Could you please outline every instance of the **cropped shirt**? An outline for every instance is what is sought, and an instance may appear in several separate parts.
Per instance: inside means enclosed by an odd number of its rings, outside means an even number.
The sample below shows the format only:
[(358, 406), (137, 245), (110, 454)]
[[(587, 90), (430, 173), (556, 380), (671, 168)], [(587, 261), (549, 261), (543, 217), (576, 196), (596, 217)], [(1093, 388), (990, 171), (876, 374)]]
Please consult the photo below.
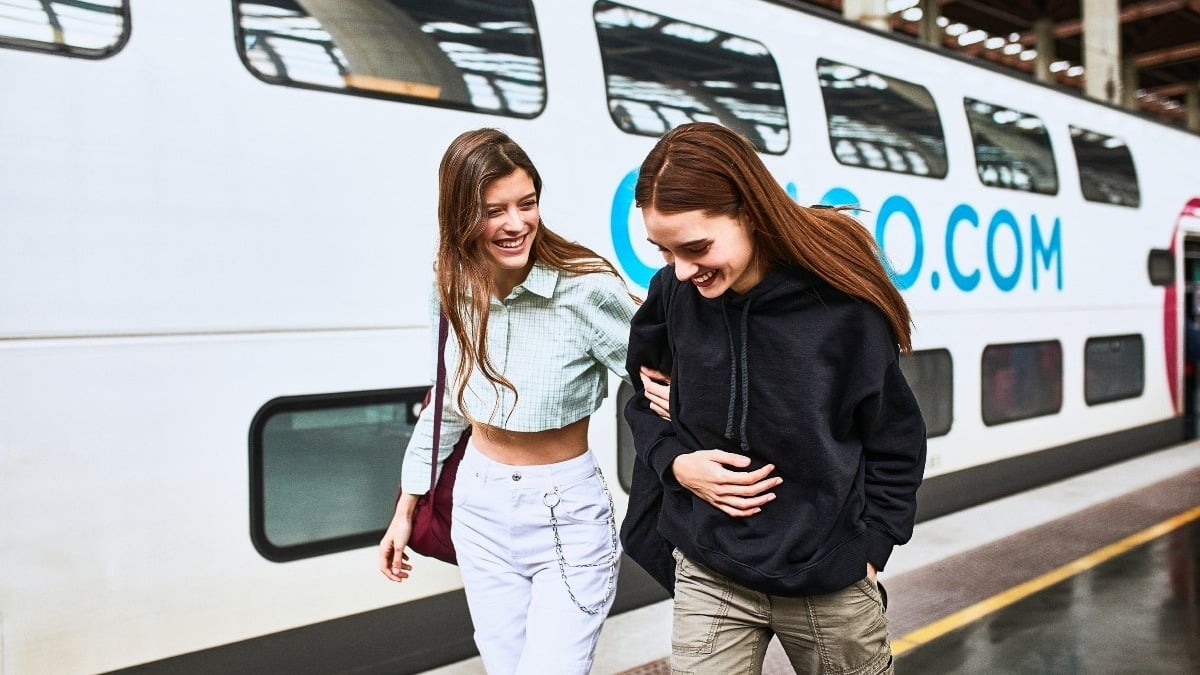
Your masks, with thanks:
[[(509, 431), (530, 432), (561, 428), (594, 413), (607, 395), (609, 370), (626, 379), (625, 366), (630, 321), (637, 307), (619, 277), (606, 273), (571, 274), (536, 261), (524, 281), (502, 300), (491, 297), (488, 321), (488, 355), (496, 370), (513, 384), (520, 396), (503, 386), (495, 386), (476, 368), (469, 374), (464, 400), (470, 419)], [(401, 482), (405, 493), (423, 494), (429, 487), (432, 449), (433, 414), (420, 415), (404, 455)], [(442, 463), (469, 422), (458, 408), (455, 370), (460, 349), (452, 330), (444, 351), (447, 375), (438, 461)], [(436, 287), (430, 301), (432, 325), (438, 326), (440, 307)], [(436, 382), (436, 328), (433, 332), (433, 378)]]

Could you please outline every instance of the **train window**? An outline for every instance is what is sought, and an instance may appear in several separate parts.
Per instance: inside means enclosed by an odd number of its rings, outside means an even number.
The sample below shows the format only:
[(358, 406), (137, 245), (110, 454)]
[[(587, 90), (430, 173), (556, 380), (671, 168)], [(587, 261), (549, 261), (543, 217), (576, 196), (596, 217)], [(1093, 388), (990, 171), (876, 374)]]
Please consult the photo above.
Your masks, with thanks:
[(929, 91), (923, 86), (860, 68), (822, 58), (817, 60), (817, 71), (826, 112), (831, 147), (838, 162), (851, 166), (930, 177), (943, 178), (947, 172), (947, 159), (944, 135), (937, 108)]
[(1149, 279), (1152, 285), (1163, 286), (1169, 286), (1173, 284), (1175, 279), (1175, 263), (1173, 251), (1166, 249), (1151, 249), (1147, 256), (1147, 271)]
[(428, 387), (278, 398), (267, 403), (256, 415), (251, 425), (250, 452), (251, 539), (259, 553), (269, 560), (281, 562), (357, 548), (376, 542), (391, 518), (403, 454)]
[(1144, 341), (1140, 334), (1089, 338), (1085, 344), (1085, 400), (1088, 405), (1093, 405), (1141, 396), (1144, 388)]
[(972, 136), (978, 177), (985, 186), (1049, 194), (1058, 194), (1058, 179), (1051, 142), (1044, 123), (1036, 116), (970, 98), (964, 98), (964, 105)]
[(545, 106), (546, 94), (543, 60), (534, 15), (529, 0), (494, 0), (485, 3), (472, 0), (401, 0), (318, 2), (295, 0), (234, 0), (238, 39), (242, 59), (251, 72), (268, 83), (361, 95), (524, 118), (537, 116)]
[(901, 369), (917, 400), (926, 424), (928, 437), (942, 436), (949, 432), (953, 421), (953, 367), (951, 353), (947, 349), (918, 350), (900, 356)]
[(1128, 146), (1120, 139), (1071, 125), (1070, 133), (1077, 161), (1082, 192), (1085, 200), (1123, 206), (1136, 207), (1140, 205), (1140, 193), (1135, 166)]
[(985, 424), (990, 426), (1029, 418), (1058, 413), (1062, 404), (1062, 347), (1058, 340), (1026, 343), (990, 345), (985, 348), (981, 360), (982, 417)]
[(0, 46), (41, 51), (74, 57), (101, 58), (111, 56), (120, 50), (128, 40), (130, 31), (130, 13), (128, 0), (90, 0), (83, 2), (32, 0), (8, 0), (0, 3)]
[(615, 124), (627, 133), (657, 137), (679, 124), (695, 121), (718, 122), (747, 136), (760, 152), (783, 154), (790, 143), (787, 111), (778, 70), (773, 56), (761, 42), (601, 0), (594, 5), (594, 18), (606, 79), (609, 112)]

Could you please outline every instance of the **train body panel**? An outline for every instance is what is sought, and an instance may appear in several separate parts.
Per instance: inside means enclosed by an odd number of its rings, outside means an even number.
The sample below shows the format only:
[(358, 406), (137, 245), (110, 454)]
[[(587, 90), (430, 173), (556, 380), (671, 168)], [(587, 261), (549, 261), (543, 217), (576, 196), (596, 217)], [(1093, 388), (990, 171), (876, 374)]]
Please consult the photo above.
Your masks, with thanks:
[[(857, 204), (863, 225), (874, 231), (914, 312), (914, 349), (941, 359), (923, 390), (947, 428), (930, 434), (928, 474), (970, 492), (972, 471), (1053, 449), (1181, 421), (1185, 246), (1200, 233), (1200, 137), (831, 18), (773, 2), (536, 2), (531, 5), (544, 73), (544, 103), (534, 115), (503, 116), (425, 101), (276, 84), (246, 56), (251, 32), (297, 3), (135, 2), (126, 44), (106, 58), (66, 58), (34, 48), (9, 49), (0, 17), (0, 392), (0, 648), (0, 673), (97, 673), (208, 650), (387, 608), (435, 600), (462, 588), (454, 567), (419, 558), (415, 578), (397, 587), (378, 576), (371, 539), (383, 527), (399, 470), (401, 444), (433, 365), (427, 305), (436, 237), (436, 164), (456, 133), (481, 126), (501, 127), (526, 148), (546, 180), (541, 212), (549, 226), (616, 261), (636, 293), (661, 261), (632, 205), (632, 177), (655, 137), (621, 130), (609, 84), (620, 83), (598, 44), (598, 24), (638, 27), (666, 17), (700, 36), (706, 28), (750, 53), (765, 47), (777, 67), (787, 123), (776, 125), (777, 110), (755, 112), (768, 166), (800, 203)], [(928, 91), (944, 142), (945, 177), (873, 168), (869, 133), (845, 147), (832, 138), (823, 88), (857, 67), (916, 101)], [(1049, 193), (984, 186), (966, 100), (1002, 106), (1040, 119), (1053, 152), (1057, 188)], [(1075, 126), (1126, 141), (1137, 168), (1137, 206), (1089, 202), (1073, 149)], [(1035, 345), (1043, 358), (1058, 357), (1059, 383), (1039, 414), (995, 408), (983, 392), (1009, 399), (1023, 374), (1009, 345)], [(593, 417), (590, 440), (607, 475), (627, 473), (631, 449), (621, 439), (615, 395)], [(1091, 384), (1090, 357), (1140, 348), (1140, 370), (1110, 398)], [(353, 542), (324, 538), (320, 510), (343, 511), (378, 525), (346, 531)], [(1173, 278), (1155, 283), (1148, 272), (1155, 249), (1175, 265)], [(324, 438), (368, 440), (321, 454), (312, 448)], [(625, 492), (610, 480), (622, 514)]]

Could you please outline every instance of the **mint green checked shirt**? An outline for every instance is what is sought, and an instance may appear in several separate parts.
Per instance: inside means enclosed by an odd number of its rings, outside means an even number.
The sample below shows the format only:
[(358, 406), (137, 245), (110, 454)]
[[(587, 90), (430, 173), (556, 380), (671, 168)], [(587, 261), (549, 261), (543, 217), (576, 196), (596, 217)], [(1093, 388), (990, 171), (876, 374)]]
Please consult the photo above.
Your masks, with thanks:
[[(488, 350), (493, 366), (515, 386), (519, 397), (505, 387), (496, 388), (476, 369), (470, 373), (464, 399), (470, 419), (509, 431), (529, 432), (560, 428), (595, 413), (608, 391), (608, 370), (628, 380), (625, 367), (630, 321), (637, 307), (619, 278), (607, 273), (570, 274), (536, 261), (526, 279), (502, 301), (492, 297), (488, 322)], [(406, 449), (402, 469), (402, 488), (408, 494), (424, 494), (430, 481), (433, 417), (431, 410), (420, 416)], [(448, 456), (468, 422), (458, 409), (455, 372), (460, 347), (451, 330), (445, 353), (447, 376), (438, 464)], [(436, 345), (440, 306), (435, 288), (431, 301), (434, 352), (432, 381), (436, 381)]]

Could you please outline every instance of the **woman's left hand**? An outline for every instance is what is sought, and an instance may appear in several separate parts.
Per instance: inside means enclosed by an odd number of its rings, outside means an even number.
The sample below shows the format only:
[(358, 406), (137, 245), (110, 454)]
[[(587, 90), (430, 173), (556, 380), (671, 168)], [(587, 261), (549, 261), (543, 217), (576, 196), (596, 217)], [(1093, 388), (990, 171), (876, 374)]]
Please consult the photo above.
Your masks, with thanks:
[(651, 410), (664, 419), (670, 419), (669, 406), (670, 376), (642, 365), (640, 369), (640, 376), (644, 389), (644, 394), (650, 405)]
[(867, 576), (873, 583), (877, 583), (877, 571), (873, 564), (867, 561)]

